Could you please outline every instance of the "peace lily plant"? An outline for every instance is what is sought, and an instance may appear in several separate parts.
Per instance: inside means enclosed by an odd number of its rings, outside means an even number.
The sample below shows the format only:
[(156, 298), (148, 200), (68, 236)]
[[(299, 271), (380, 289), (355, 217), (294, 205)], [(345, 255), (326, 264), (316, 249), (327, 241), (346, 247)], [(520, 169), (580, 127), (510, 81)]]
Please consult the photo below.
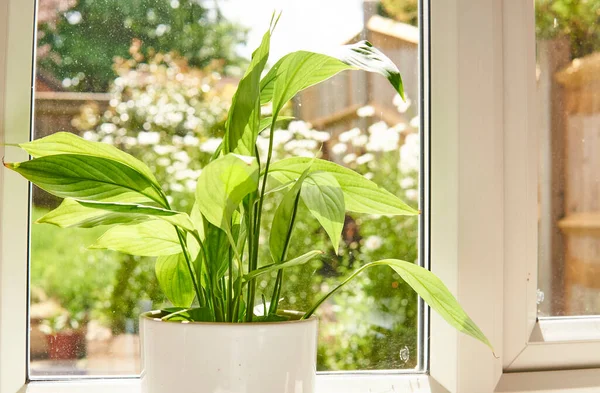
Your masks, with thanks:
[[(361, 70), (382, 74), (403, 98), (402, 78), (397, 68), (388, 58), (366, 41), (341, 47), (335, 54), (329, 55), (299, 51), (284, 56), (261, 78), (268, 58), (271, 34), (276, 23), (272, 22), (239, 85), (229, 112), (222, 144), (198, 178), (194, 205), (189, 212), (175, 211), (151, 171), (144, 163), (111, 145), (88, 141), (69, 133), (57, 133), (47, 137), (18, 145), (34, 158), (29, 161), (3, 164), (48, 192), (64, 199), (61, 205), (37, 221), (63, 227), (88, 228), (103, 225), (112, 225), (91, 248), (114, 250), (134, 255), (157, 257), (155, 270), (160, 286), (173, 306), (157, 314), (162, 321), (246, 323), (285, 321), (291, 317), (278, 309), (287, 268), (303, 264), (323, 254), (323, 250), (311, 250), (302, 255), (289, 255), (299, 203), (303, 203), (321, 225), (331, 240), (334, 250), (338, 249), (346, 212), (386, 215), (417, 215), (418, 211), (358, 173), (332, 162), (314, 158), (293, 157), (274, 162), (272, 156), (274, 134), (284, 105), (303, 89), (321, 82), (344, 70)], [(441, 281), (429, 271), (415, 264), (397, 259), (384, 259), (361, 266), (309, 309), (299, 314), (299, 319), (308, 319), (324, 301), (365, 269), (381, 265), (389, 266), (452, 326), (492, 347), (490, 343)], [(266, 196), (274, 194), (280, 198), (267, 236), (272, 261), (258, 261), (261, 231)], [(257, 277), (277, 272), (273, 293), (257, 295)], [(260, 157), (256, 146), (257, 136), (263, 132), (269, 132), (269, 147), (267, 157)], [(270, 117), (261, 117), (261, 108), (269, 104), (273, 110)]]

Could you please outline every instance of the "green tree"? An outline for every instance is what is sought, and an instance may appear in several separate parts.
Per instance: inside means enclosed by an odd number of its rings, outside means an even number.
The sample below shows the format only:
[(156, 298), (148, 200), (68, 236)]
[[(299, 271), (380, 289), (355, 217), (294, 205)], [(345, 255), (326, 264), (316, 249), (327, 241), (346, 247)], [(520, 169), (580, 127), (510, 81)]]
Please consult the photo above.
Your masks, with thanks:
[(383, 15), (414, 26), (418, 26), (418, 19), (419, 15), (418, 10), (418, 0), (381, 0), (379, 13)]
[(563, 36), (569, 38), (571, 45), (571, 53), (573, 58), (581, 57), (596, 51), (600, 50), (600, 30), (598, 27), (600, 23), (600, 0), (536, 0), (536, 33), (539, 39), (549, 39)]
[(114, 57), (127, 57), (133, 41), (141, 42), (145, 54), (174, 51), (186, 58), (192, 67), (205, 67), (214, 60), (222, 61), (223, 66), (235, 65), (238, 60), (234, 48), (244, 39), (245, 31), (235, 25), (224, 20), (217, 8), (210, 9), (201, 5), (196, 0), (79, 0), (75, 6), (61, 14), (55, 23), (44, 23), (40, 25), (40, 47), (49, 46), (52, 51), (39, 60), (39, 66), (64, 82), (66, 88), (78, 91), (107, 91), (109, 85), (115, 76), (112, 66)]

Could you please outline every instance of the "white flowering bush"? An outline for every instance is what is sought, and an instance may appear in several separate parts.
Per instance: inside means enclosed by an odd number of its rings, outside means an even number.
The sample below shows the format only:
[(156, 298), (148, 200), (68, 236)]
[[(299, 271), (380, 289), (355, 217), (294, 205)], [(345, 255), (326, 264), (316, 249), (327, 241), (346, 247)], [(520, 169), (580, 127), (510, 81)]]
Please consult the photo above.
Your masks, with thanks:
[[(165, 190), (173, 197), (172, 205), (183, 210), (189, 210), (198, 177), (204, 164), (208, 161), (220, 143), (227, 112), (231, 102), (235, 81), (228, 82), (220, 73), (217, 65), (201, 70), (189, 67), (185, 59), (172, 54), (157, 54), (145, 60), (134, 44), (131, 59), (116, 59), (114, 67), (118, 76), (111, 85), (109, 108), (102, 113), (97, 104), (89, 104), (83, 107), (73, 123), (85, 139), (113, 144), (148, 163)], [(123, 332), (129, 320), (136, 325), (139, 313), (146, 310), (140, 309), (140, 299), (158, 304), (164, 301), (155, 278), (152, 259), (118, 254), (119, 263), (110, 272), (115, 276), (111, 284), (105, 287), (111, 290), (103, 297), (97, 310), (112, 310), (102, 319), (107, 319), (115, 333)]]
[(118, 59), (114, 67), (118, 75), (111, 87), (109, 108), (101, 114), (97, 105), (85, 106), (78, 117), (73, 120), (74, 124), (86, 139), (115, 145), (148, 163), (165, 190), (173, 197), (172, 203), (184, 210), (189, 209), (196, 183), (202, 167), (220, 145), (223, 128), (233, 91), (233, 85), (224, 80), (217, 68), (197, 69), (189, 67), (185, 59), (172, 54), (158, 54), (145, 62), (139, 53), (135, 53), (132, 59)]
[[(396, 274), (391, 276), (383, 269), (374, 269), (350, 284), (349, 289), (336, 295), (321, 311), (319, 347), (319, 370), (390, 369), (416, 366), (417, 340), (417, 296)], [(418, 132), (418, 118), (393, 126), (378, 121), (366, 130), (356, 128), (343, 132), (335, 139), (327, 132), (312, 129), (309, 123), (293, 120), (284, 129), (275, 131), (274, 156), (280, 159), (294, 155), (327, 158), (364, 174), (383, 187), (417, 207), (419, 197), (418, 184), (420, 146)], [(289, 296), (282, 301), (282, 308), (302, 309), (331, 289), (338, 277), (365, 263), (394, 254), (405, 255), (407, 260), (417, 260), (418, 217), (356, 216), (347, 215), (339, 256), (331, 250), (323, 259), (290, 270), (286, 291)], [(327, 235), (301, 206), (290, 253), (301, 253), (309, 247), (328, 249)], [(268, 133), (259, 137), (257, 144), (262, 155), (268, 146)], [(367, 107), (359, 110), (359, 116), (370, 117), (375, 113)], [(265, 277), (258, 286), (266, 291), (270, 288), (271, 282)], [(276, 200), (266, 200), (265, 205), (272, 204), (272, 209), (265, 208), (265, 214), (276, 208)], [(411, 105), (403, 103), (398, 111), (408, 114)]]
[[(375, 269), (355, 281), (349, 289), (336, 296), (330, 306), (330, 317), (334, 323), (323, 323), (320, 330), (321, 340), (324, 344), (319, 347), (319, 362), (322, 369), (340, 370), (363, 369), (392, 369), (416, 366), (417, 340), (417, 298), (414, 293), (398, 276), (385, 274), (385, 270)], [(420, 148), (418, 129), (418, 118), (414, 117), (409, 121), (392, 126), (377, 121), (366, 130), (352, 129), (340, 134), (336, 141), (331, 141), (330, 158), (362, 173), (386, 189), (417, 207), (419, 198), (418, 183)], [(342, 274), (354, 265), (360, 265), (393, 254), (404, 255), (406, 259), (416, 261), (418, 256), (418, 217), (356, 216), (348, 219), (357, 229), (358, 235), (350, 236), (348, 232), (339, 257), (337, 270)], [(396, 101), (399, 112), (409, 114), (411, 109), (409, 100), (407, 104)], [(358, 115), (372, 116), (374, 112), (363, 109)], [(333, 280), (324, 279), (322, 286), (332, 285)]]

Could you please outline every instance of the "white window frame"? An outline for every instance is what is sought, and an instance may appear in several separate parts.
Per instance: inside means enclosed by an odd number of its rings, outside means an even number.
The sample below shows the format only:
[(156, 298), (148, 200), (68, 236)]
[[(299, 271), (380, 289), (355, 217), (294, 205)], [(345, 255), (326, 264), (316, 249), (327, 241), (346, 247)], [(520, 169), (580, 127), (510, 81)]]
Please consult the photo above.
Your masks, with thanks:
[[(439, 275), (490, 339), (496, 350), (497, 359), (482, 345), (453, 329), (432, 313), (429, 337), (429, 374), (393, 375), (383, 373), (319, 375), (318, 393), (386, 392), (390, 391), (483, 393), (564, 391), (572, 393), (599, 391), (600, 373), (596, 370), (567, 370), (600, 365), (599, 337), (572, 342), (559, 337), (566, 323), (536, 320), (537, 259), (537, 148), (535, 116), (535, 61), (534, 12), (532, 0), (432, 0), (429, 59), (431, 63), (431, 118), (431, 158), (426, 163), (431, 175), (430, 251), (432, 270)], [(27, 234), (28, 184), (7, 170), (0, 171), (0, 393), (31, 392), (138, 392), (139, 384), (135, 379), (91, 380), (28, 383), (26, 375), (27, 283)], [(30, 0), (0, 0), (0, 142), (16, 142), (28, 139), (31, 114), (32, 55), (34, 2)], [(23, 154), (0, 146), (0, 153), (9, 161), (26, 159)], [(573, 320), (575, 325), (565, 327), (586, 329), (585, 323)], [(565, 369), (561, 371), (534, 371), (530, 370)], [(538, 335), (539, 330), (555, 334)]]

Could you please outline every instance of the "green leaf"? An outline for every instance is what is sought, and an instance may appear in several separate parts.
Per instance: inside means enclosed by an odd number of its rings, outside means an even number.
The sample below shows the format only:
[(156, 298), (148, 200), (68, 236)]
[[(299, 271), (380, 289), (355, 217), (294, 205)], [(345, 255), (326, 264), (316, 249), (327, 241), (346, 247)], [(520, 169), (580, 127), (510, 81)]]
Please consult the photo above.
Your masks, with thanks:
[(35, 223), (45, 223), (54, 225), (63, 228), (77, 227), (84, 228), (90, 228), (102, 225), (127, 224), (137, 223), (149, 220), (147, 215), (120, 214), (83, 206), (75, 200), (67, 197), (58, 207), (38, 219)]
[(261, 105), (273, 101), (274, 114), (278, 112), (284, 104), (300, 91), (306, 88), (319, 83), (344, 70), (354, 68), (337, 59), (326, 55), (304, 51), (298, 51), (286, 55), (278, 61), (261, 81), (260, 92), (260, 101)]
[(141, 161), (110, 144), (88, 141), (76, 135), (66, 132), (58, 132), (37, 140), (19, 144), (29, 155), (36, 158), (54, 155), (71, 154), (81, 155), (104, 158), (118, 162), (142, 174), (153, 184), (159, 189), (161, 188), (150, 169)]
[(4, 164), (8, 168), (14, 170), (33, 183), (52, 194), (64, 198), (71, 198), (96, 201), (134, 203), (156, 203), (167, 208), (163, 193), (157, 190), (149, 179), (139, 172), (119, 162), (104, 158), (83, 155), (69, 154), (61, 154), (59, 155), (51, 155), (19, 163)]
[(214, 225), (226, 231), (231, 231), (230, 224), (232, 214), (238, 207), (245, 196), (258, 188), (258, 165), (254, 157), (242, 156), (227, 154), (208, 164), (203, 170), (198, 180), (196, 192), (196, 203), (205, 219)]
[(362, 41), (355, 44), (340, 47), (332, 56), (304, 51), (293, 52), (280, 59), (271, 69), (261, 82), (261, 105), (273, 101), (273, 113), (277, 114), (284, 104), (302, 90), (325, 80), (344, 70), (361, 70), (378, 73), (386, 77), (398, 93), (404, 98), (404, 93), (402, 79), (399, 71), (392, 61), (366, 41)]
[[(191, 233), (187, 233), (186, 239), (187, 243), (188, 250), (194, 263), (194, 267), (196, 272), (202, 272), (203, 255), (199, 254), (201, 250), (200, 245), (195, 237)], [(200, 212), (195, 202), (191, 210), (190, 214), (190, 218), (193, 223), (196, 230), (201, 241), (204, 243), (206, 239), (204, 221)], [(204, 274), (202, 274), (201, 281), (204, 279)]]
[(300, 157), (293, 157), (273, 163), (269, 172), (270, 176), (283, 184), (288, 183), (297, 178), (310, 166), (312, 171), (327, 172), (335, 177), (343, 191), (346, 209), (353, 212), (370, 214), (393, 215), (417, 215), (419, 212), (386, 190), (354, 171), (329, 161), (318, 159)]
[(202, 307), (200, 308), (191, 308), (175, 311), (163, 317), (162, 316), (162, 320), (169, 321), (178, 321), (201, 322), (214, 322), (215, 320), (214, 316), (211, 309), (207, 307)]
[(228, 268), (229, 254), (229, 241), (225, 231), (209, 223), (208, 222), (206, 229), (207, 236), (204, 244), (207, 252), (207, 259), (206, 264), (209, 276), (212, 277), (214, 282), (224, 276)]
[(133, 255), (146, 256), (158, 256), (178, 254), (182, 251), (176, 231), (174, 226), (162, 220), (151, 220), (139, 224), (127, 225), (118, 225), (111, 228), (100, 237), (90, 248), (95, 249), (109, 249)]
[(244, 276), (244, 281), (249, 281), (261, 275), (287, 268), (304, 264), (317, 257), (324, 254), (323, 251), (313, 250), (302, 255), (298, 257), (285, 262), (279, 263), (270, 264), (262, 267), (256, 270), (254, 270)]
[(70, 198), (65, 198), (59, 207), (53, 210), (37, 220), (37, 223), (47, 223), (55, 225), (62, 228), (74, 227), (89, 228), (101, 225), (126, 224), (135, 223), (157, 219), (161, 219), (178, 226), (188, 231), (193, 231), (195, 228), (187, 214), (165, 209), (135, 204), (78, 201)]
[(270, 232), (269, 243), (271, 255), (275, 263), (280, 262), (286, 258), (284, 251), (286, 248), (286, 243), (290, 241), (291, 234), (293, 229), (292, 226), (293, 217), (297, 209), (299, 199), (299, 195), (302, 185), (308, 174), (310, 168), (307, 168), (301, 175), (284, 197), (275, 212)]
[(410, 286), (414, 289), (423, 300), (435, 311), (451, 325), (459, 331), (471, 336), (485, 344), (493, 351), (493, 347), (487, 338), (479, 328), (466, 313), (452, 294), (439, 278), (428, 270), (413, 263), (395, 259), (387, 259), (369, 263), (361, 267), (354, 272), (338, 286), (318, 301), (303, 317), (303, 320), (311, 316), (318, 307), (328, 298), (349, 282), (364, 270), (374, 266), (389, 266)]
[(354, 44), (342, 46), (331, 55), (335, 57), (344, 63), (354, 67), (358, 69), (379, 74), (387, 78), (390, 83), (402, 98), (405, 99), (404, 92), (403, 83), (400, 72), (394, 63), (380, 51), (367, 41), (361, 41)]
[(160, 287), (167, 298), (174, 306), (189, 308), (194, 300), (195, 294), (193, 283), (183, 253), (173, 255), (161, 256), (157, 258), (155, 266), (155, 273)]
[(254, 155), (256, 140), (259, 132), (260, 114), (260, 78), (269, 57), (271, 29), (264, 34), (261, 44), (253, 53), (251, 62), (234, 95), (226, 123), (226, 131), (223, 143), (223, 149), (224, 153), (235, 153), (249, 156)]
[(345, 219), (345, 210), (344, 195), (340, 186), (335, 177), (328, 173), (324, 172), (316, 172), (309, 174), (307, 179), (303, 183), (301, 193), (301, 197), (304, 203), (312, 214), (319, 222), (331, 239), (334, 249), (337, 254)]

